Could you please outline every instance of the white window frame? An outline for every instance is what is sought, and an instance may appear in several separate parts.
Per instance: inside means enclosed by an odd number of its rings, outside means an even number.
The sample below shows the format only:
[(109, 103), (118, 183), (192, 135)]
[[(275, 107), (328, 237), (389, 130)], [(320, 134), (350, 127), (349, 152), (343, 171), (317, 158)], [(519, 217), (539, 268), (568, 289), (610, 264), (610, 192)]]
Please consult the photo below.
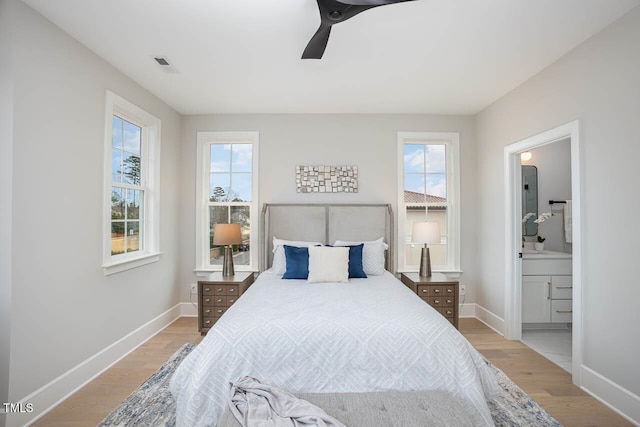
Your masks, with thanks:
[[(160, 169), (160, 152), (161, 120), (121, 97), (106, 90), (105, 126), (104, 169), (103, 266), (105, 276), (158, 261), (161, 255), (159, 243)], [(111, 200), (112, 178), (111, 174), (112, 150), (112, 119), (114, 114), (142, 128), (141, 155), (141, 185), (144, 189), (141, 233), (143, 250), (115, 255), (111, 255)]]
[[(213, 272), (222, 270), (222, 265), (213, 267), (210, 263), (209, 246), (209, 216), (210, 196), (209, 192), (210, 158), (210, 144), (252, 144), (252, 199), (250, 203), (251, 232), (250, 239), (250, 265), (235, 265), (234, 270), (239, 271), (258, 271), (259, 257), (259, 235), (260, 231), (259, 202), (259, 132), (249, 131), (202, 131), (197, 133), (196, 202), (196, 267), (194, 271), (200, 276), (205, 276)], [(234, 205), (230, 201), (228, 205)], [(247, 203), (240, 203), (241, 206)]]
[(424, 145), (433, 144), (446, 145), (447, 210), (447, 255), (448, 265), (432, 266), (434, 271), (457, 273), (461, 273), (460, 258), (460, 168), (459, 143), (459, 133), (449, 132), (398, 132), (397, 137), (398, 179), (397, 251), (398, 271), (403, 272), (419, 271), (419, 265), (405, 265), (405, 239), (406, 205), (404, 198), (404, 144), (411, 144)]

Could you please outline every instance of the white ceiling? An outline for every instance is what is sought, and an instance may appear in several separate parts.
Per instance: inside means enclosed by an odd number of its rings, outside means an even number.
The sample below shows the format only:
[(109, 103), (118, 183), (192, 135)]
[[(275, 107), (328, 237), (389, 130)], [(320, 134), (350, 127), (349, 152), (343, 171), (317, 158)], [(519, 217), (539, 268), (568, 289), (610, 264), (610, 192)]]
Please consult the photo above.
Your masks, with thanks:
[[(22, 0), (182, 114), (241, 113), (417, 113), (474, 114), (509, 92), (639, 4), (638, 0), (420, 0), (371, 9), (334, 27), (323, 60), (300, 60), (302, 52), (319, 25), (316, 0)], [(166, 56), (179, 73), (172, 74), (163, 71), (153, 60), (153, 56)]]

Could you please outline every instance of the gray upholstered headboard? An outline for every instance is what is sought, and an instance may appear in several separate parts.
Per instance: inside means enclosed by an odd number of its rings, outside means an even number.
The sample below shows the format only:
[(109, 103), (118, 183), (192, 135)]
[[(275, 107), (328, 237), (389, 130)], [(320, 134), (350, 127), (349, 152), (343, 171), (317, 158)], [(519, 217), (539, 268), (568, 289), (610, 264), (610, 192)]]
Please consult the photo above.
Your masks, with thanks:
[(261, 238), (260, 271), (264, 271), (271, 265), (273, 257), (272, 249), (272, 240), (274, 236), (281, 239), (291, 240), (314, 241), (330, 244), (337, 240), (354, 241), (365, 241), (374, 240), (382, 237), (389, 246), (386, 258), (386, 269), (394, 273), (395, 246), (393, 214), (390, 204), (264, 204), (262, 211), (262, 227)]

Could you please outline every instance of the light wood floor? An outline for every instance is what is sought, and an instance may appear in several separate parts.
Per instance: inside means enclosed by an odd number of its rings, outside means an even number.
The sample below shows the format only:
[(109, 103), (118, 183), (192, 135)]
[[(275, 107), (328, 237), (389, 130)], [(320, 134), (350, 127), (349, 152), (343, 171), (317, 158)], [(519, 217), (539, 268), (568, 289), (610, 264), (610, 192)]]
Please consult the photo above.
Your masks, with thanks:
[[(633, 425), (572, 384), (570, 374), (519, 342), (508, 341), (475, 319), (460, 319), (460, 330), (473, 345), (496, 366), (504, 372), (527, 393), (565, 426), (631, 426)], [(197, 331), (197, 318), (181, 318), (172, 324), (36, 422), (34, 426), (95, 426), (185, 343), (198, 343), (202, 339)]]

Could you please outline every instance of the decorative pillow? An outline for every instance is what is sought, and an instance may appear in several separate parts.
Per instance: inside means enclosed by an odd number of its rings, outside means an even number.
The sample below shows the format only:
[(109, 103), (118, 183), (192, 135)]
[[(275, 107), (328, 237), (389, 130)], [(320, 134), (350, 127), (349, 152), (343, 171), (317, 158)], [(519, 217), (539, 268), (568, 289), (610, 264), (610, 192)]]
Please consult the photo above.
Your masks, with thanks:
[(349, 248), (345, 247), (326, 247), (318, 246), (308, 248), (309, 256), (309, 265), (308, 282), (336, 282), (341, 283), (348, 282), (349, 272)]
[(348, 263), (349, 278), (368, 278), (363, 268), (363, 254), (364, 244), (359, 245), (350, 245), (349, 248), (349, 265)]
[(305, 247), (296, 247), (287, 245), (283, 245), (286, 261), (286, 270), (282, 278), (285, 279), (307, 279), (309, 272), (309, 248)]
[(275, 274), (284, 274), (286, 270), (286, 259), (283, 247), (285, 245), (293, 246), (298, 247), (305, 247), (321, 245), (323, 244), (319, 242), (293, 241), (278, 239), (274, 235), (273, 240), (273, 251), (274, 255), (271, 270)]
[(383, 275), (385, 270), (385, 252), (388, 248), (388, 246), (384, 241), (382, 237), (374, 241), (356, 242), (351, 242), (338, 240), (333, 244), (336, 246), (346, 246), (364, 244), (362, 261), (364, 273), (367, 275)]

